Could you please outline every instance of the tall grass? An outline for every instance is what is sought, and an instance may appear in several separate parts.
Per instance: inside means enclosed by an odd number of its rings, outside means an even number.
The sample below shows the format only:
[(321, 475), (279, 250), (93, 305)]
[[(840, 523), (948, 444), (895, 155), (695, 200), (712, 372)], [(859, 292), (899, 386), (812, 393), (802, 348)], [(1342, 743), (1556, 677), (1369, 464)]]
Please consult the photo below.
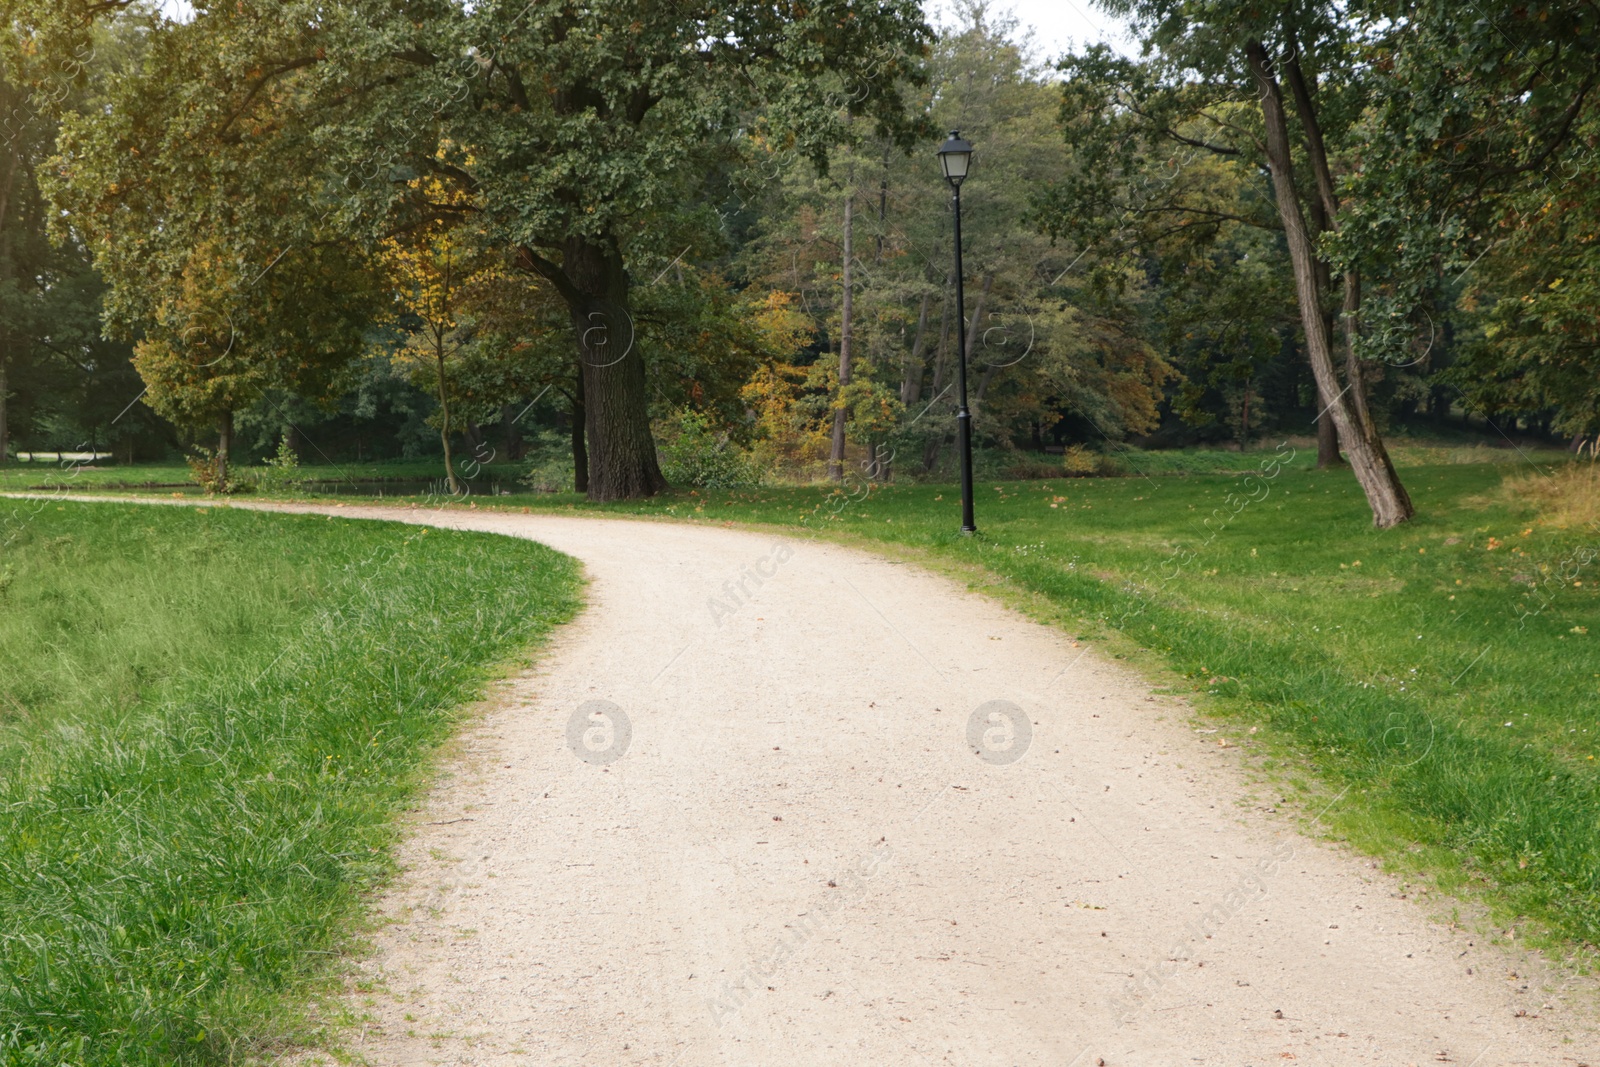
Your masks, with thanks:
[(1504, 494), (1512, 500), (1534, 502), (1549, 520), (1561, 526), (1600, 531), (1600, 457), (1591, 445), (1584, 458), (1552, 469), (1548, 472), (1521, 472), (1505, 480)]
[(0, 609), (0, 1064), (215, 1064), (245, 1060), (305, 1034), (300, 1005), (347, 942), (366, 896), (389, 874), (396, 814), (414, 794), (434, 748), (498, 666), (574, 613), (578, 581), (572, 561), (531, 542), (362, 521), (114, 505), (0, 501), (0, 537), (11, 576)]

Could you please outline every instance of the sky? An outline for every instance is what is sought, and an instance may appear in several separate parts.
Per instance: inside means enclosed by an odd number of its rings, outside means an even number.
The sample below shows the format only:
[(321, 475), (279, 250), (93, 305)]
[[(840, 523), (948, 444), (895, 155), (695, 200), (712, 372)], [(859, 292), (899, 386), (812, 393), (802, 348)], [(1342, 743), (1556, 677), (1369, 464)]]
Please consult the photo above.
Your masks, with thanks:
[[(1035, 30), (1037, 57), (1046, 58), (1057, 56), (1076, 46), (1105, 41), (1126, 52), (1133, 50), (1119, 21), (1104, 14), (1089, 0), (994, 0), (992, 7), (998, 13), (1010, 8), (1022, 24)], [(161, 0), (162, 7), (172, 15), (187, 17), (191, 10), (187, 0)], [(949, 8), (949, 0), (924, 0), (925, 9), (936, 23), (940, 21), (940, 12)]]
[[(999, 14), (1009, 10), (1022, 25), (1034, 31), (1037, 58), (1052, 58), (1072, 49), (1099, 42), (1109, 43), (1124, 53), (1133, 54), (1138, 50), (1127, 35), (1124, 24), (1119, 20), (1107, 15), (1089, 0), (993, 0), (990, 6), (993, 13)], [(937, 27), (951, 7), (949, 0), (923, 0), (929, 18)]]

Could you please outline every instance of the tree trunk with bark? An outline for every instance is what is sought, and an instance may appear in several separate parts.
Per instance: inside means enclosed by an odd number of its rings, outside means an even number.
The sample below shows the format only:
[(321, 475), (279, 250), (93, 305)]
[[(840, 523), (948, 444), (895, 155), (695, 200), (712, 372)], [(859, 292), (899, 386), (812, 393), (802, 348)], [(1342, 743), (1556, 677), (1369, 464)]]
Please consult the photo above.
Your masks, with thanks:
[(447, 390), (445, 341), (442, 328), (436, 327), (434, 331), (437, 394), (441, 415), (440, 434), (443, 451), (447, 490), (451, 496), (459, 495), (460, 487), (454, 468), (450, 439), (452, 428)]
[(500, 425), (503, 448), (507, 459), (515, 461), (523, 458), (524, 446), (522, 437), (516, 423), (516, 404), (503, 404), (500, 413)]
[(841, 323), (839, 353), (839, 394), (835, 402), (828, 473), (833, 480), (841, 482), (843, 478), (846, 426), (848, 414), (843, 393), (851, 379), (853, 328), (853, 197), (847, 194), (844, 205)]
[(1318, 454), (1316, 467), (1319, 469), (1339, 468), (1345, 465), (1340, 451), (1336, 427), (1330, 414), (1322, 412), (1316, 420)]
[(574, 330), (581, 382), (588, 476), (587, 493), (590, 500), (601, 502), (652, 496), (666, 488), (649, 423), (645, 368), (629, 306), (630, 283), (621, 252), (612, 239), (575, 236), (563, 241), (559, 265), (526, 246), (520, 250), (520, 264), (551, 281), (567, 304)]
[[(995, 273), (989, 272), (984, 277), (972, 316), (965, 324), (967, 335), (965, 350), (970, 361), (971, 354), (975, 351), (984, 309), (995, 280)], [(954, 439), (953, 429), (931, 442), (924, 458), (925, 472), (931, 472), (937, 464), (942, 452)], [(969, 407), (975, 420), (986, 389), (994, 369), (991, 365), (987, 374), (980, 382)]]
[(589, 488), (589, 471), (585, 426), (586, 416), (584, 398), (583, 376), (581, 371), (575, 377), (575, 386), (572, 400), (571, 421), (571, 444), (574, 467), (574, 487), (576, 492), (587, 493)]
[(1333, 360), (1330, 334), (1322, 305), (1317, 251), (1308, 233), (1294, 174), (1283, 92), (1264, 46), (1256, 40), (1246, 43), (1246, 57), (1259, 86), (1269, 168), (1291, 260), (1308, 356), (1321, 398), (1348, 453), (1350, 464), (1373, 512), (1374, 525), (1385, 529), (1410, 519), (1415, 511), (1375, 430), (1362, 426), (1360, 410), (1349, 394), (1360, 387), (1359, 377), (1341, 389)]
[(924, 350), (931, 303), (931, 293), (925, 293), (921, 301), (918, 321), (911, 349), (902, 369), (900, 397), (903, 406), (908, 409), (919, 401), (923, 374), (926, 368), (925, 354)]
[(218, 421), (218, 445), (215, 460), (216, 484), (217, 492), (224, 493), (228, 491), (231, 448), (234, 435), (234, 413), (230, 408), (222, 412)]

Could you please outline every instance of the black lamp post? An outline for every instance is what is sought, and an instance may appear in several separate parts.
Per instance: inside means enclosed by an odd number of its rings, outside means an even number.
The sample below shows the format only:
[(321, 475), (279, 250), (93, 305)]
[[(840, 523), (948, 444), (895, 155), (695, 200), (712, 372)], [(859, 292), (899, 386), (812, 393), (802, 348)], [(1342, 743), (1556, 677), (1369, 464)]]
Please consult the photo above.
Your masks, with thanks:
[(962, 516), (961, 532), (966, 535), (975, 534), (971, 446), (971, 415), (968, 405), (966, 347), (966, 330), (964, 318), (964, 283), (962, 258), (961, 211), (960, 188), (968, 173), (973, 151), (972, 145), (960, 137), (959, 131), (952, 131), (938, 153), (945, 177), (953, 189), (956, 299), (957, 303), (957, 337), (959, 405), (957, 414), (959, 451), (961, 468)]

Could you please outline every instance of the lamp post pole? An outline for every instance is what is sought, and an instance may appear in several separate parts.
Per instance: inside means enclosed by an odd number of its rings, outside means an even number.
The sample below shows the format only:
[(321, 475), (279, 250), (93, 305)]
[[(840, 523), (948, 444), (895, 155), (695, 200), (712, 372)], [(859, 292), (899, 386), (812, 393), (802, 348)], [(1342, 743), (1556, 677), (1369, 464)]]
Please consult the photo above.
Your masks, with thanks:
[(968, 402), (966, 336), (961, 220), (961, 187), (970, 166), (972, 146), (960, 137), (959, 131), (951, 131), (950, 137), (940, 149), (940, 160), (953, 192), (956, 303), (958, 312), (956, 326), (958, 364), (957, 368), (959, 403), (957, 415), (959, 460), (961, 468), (962, 519), (961, 533), (969, 536), (976, 533), (973, 493), (971, 415)]
[(971, 415), (968, 402), (965, 310), (962, 253), (960, 184), (956, 183), (953, 188), (954, 210), (955, 272), (957, 315), (957, 336), (959, 405), (957, 415), (959, 450), (961, 470), (962, 518), (961, 533), (969, 536), (976, 533), (973, 492)]

